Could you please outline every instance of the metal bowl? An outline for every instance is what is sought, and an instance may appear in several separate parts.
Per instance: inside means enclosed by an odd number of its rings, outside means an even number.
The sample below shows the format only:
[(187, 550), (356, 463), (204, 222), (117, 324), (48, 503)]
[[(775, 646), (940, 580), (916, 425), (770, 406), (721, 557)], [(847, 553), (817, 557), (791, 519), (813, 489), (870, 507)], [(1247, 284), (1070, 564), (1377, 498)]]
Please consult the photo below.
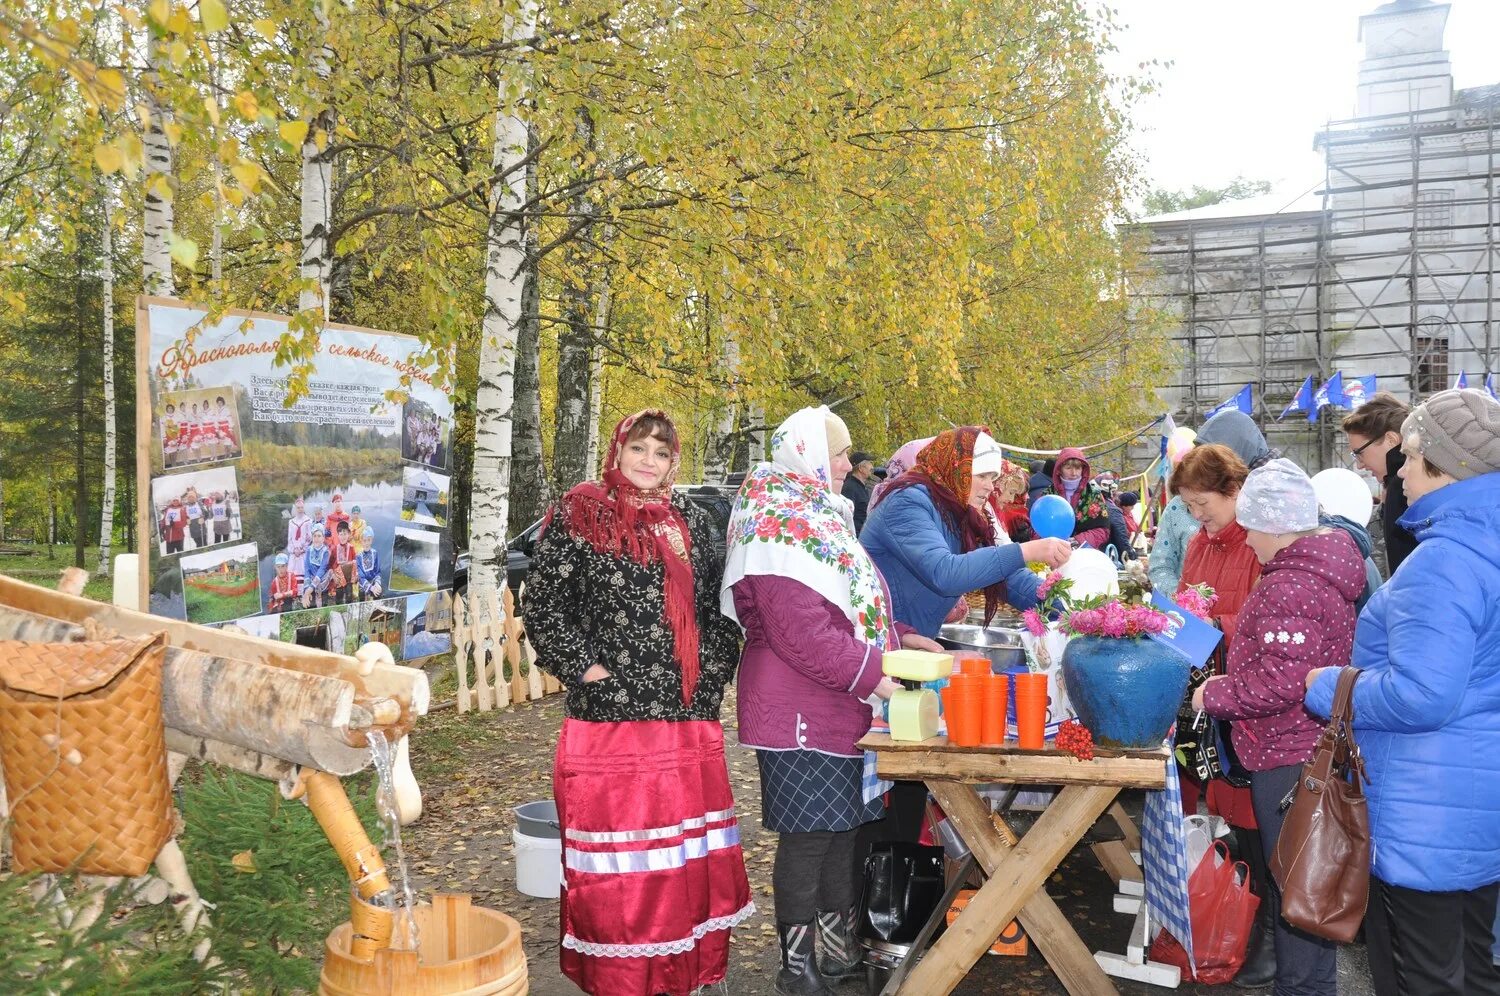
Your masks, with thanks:
[(947, 649), (988, 657), (992, 663), (992, 672), (999, 674), (1012, 669), (1026, 666), (1025, 652), (1019, 631), (1006, 627), (949, 624), (941, 627), (937, 641)]

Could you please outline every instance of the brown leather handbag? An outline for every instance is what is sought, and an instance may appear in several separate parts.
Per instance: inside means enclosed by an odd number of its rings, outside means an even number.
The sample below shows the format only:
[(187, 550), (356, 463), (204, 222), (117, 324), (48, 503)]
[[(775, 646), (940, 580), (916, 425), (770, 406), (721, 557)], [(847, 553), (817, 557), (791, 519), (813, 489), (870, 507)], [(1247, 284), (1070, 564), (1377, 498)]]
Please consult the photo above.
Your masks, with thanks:
[(1370, 870), (1370, 837), (1368, 807), (1360, 781), (1368, 782), (1359, 748), (1352, 736), (1353, 709), (1351, 696), (1360, 671), (1346, 666), (1340, 672), (1330, 721), (1320, 737), (1312, 760), (1305, 765), (1270, 861), (1270, 869), (1281, 891), (1281, 915), (1289, 924), (1317, 936), (1347, 944), (1353, 940), (1363, 920), (1368, 898)]
[(165, 636), (157, 634), (136, 638), (74, 643), (0, 642), (0, 754), (11, 811), (13, 866), (16, 871), (64, 872), (134, 877), (144, 874), (172, 833), (172, 801), (167, 771), (162, 704)]

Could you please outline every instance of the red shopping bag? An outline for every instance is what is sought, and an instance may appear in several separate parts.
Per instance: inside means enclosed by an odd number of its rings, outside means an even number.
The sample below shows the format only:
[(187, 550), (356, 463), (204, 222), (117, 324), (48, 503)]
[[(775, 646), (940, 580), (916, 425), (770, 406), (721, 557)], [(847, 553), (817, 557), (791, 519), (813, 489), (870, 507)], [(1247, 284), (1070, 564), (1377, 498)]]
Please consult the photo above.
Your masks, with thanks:
[(1212, 848), (1206, 852), (1189, 879), (1189, 899), (1196, 970), (1188, 961), (1185, 949), (1167, 930), (1161, 931), (1150, 948), (1150, 960), (1178, 966), (1184, 980), (1216, 985), (1230, 982), (1243, 966), (1252, 926), (1260, 900), (1249, 890), (1249, 870), (1244, 862), (1231, 862), (1227, 846), (1221, 841), (1215, 841)]

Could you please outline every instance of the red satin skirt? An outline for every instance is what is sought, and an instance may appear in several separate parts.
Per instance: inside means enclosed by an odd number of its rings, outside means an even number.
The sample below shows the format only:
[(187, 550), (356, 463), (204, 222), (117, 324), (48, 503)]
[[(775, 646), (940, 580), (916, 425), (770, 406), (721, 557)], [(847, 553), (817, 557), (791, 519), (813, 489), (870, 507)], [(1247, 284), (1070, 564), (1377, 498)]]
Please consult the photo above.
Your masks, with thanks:
[(563, 972), (590, 996), (684, 996), (697, 987), (722, 981), (727, 973), (730, 929), (754, 913), (728, 775), (721, 724), (713, 721), (672, 722), (652, 721), (607, 723), (565, 719), (554, 767), (554, 790), (563, 836), (560, 961)]

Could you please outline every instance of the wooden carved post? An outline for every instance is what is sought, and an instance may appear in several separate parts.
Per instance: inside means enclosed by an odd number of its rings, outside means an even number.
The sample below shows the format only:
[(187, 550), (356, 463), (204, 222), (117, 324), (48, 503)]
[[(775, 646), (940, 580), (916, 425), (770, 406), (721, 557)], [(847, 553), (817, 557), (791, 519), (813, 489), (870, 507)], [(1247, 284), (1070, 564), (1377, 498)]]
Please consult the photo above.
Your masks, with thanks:
[(454, 602), (454, 657), (458, 688), (456, 703), (457, 710), (460, 714), (468, 712), (472, 706), (468, 678), (468, 663), (473, 644), (471, 625), (466, 608), (467, 599), (465, 595), (455, 593)]

